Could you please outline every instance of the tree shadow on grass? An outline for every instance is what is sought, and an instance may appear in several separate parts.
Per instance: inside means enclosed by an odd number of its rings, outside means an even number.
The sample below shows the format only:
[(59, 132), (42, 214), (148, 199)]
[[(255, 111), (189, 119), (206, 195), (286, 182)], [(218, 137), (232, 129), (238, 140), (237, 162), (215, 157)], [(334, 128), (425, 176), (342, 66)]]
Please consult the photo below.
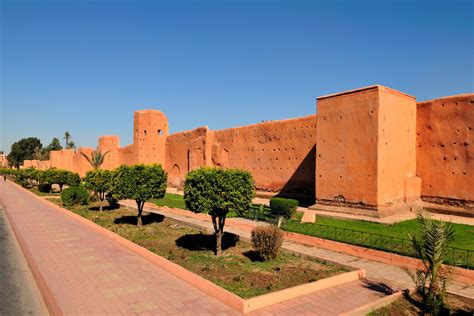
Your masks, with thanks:
[(245, 252), (242, 254), (253, 262), (262, 262), (264, 261), (258, 253), (254, 250), (250, 250)]
[[(142, 215), (142, 225), (146, 225), (154, 223), (158, 223), (163, 222), (164, 218), (164, 216), (159, 214), (154, 213), (150, 213), (146, 215)], [(116, 224), (124, 224), (137, 225), (137, 217), (134, 215), (125, 215), (115, 219), (114, 222)]]
[[(201, 233), (197, 234), (190, 234), (184, 235), (178, 238), (175, 242), (178, 247), (193, 251), (197, 251), (210, 250), (215, 252), (216, 246), (216, 238), (214, 234), (204, 234)], [(225, 231), (222, 240), (222, 250), (225, 250), (236, 246), (236, 245), (239, 240), (239, 236)]]
[[(115, 205), (104, 205), (103, 207), (103, 211), (111, 211), (119, 208), (121, 206), (117, 204)], [(100, 210), (99, 206), (93, 206), (89, 208), (89, 210), (94, 211), (98, 211)]]

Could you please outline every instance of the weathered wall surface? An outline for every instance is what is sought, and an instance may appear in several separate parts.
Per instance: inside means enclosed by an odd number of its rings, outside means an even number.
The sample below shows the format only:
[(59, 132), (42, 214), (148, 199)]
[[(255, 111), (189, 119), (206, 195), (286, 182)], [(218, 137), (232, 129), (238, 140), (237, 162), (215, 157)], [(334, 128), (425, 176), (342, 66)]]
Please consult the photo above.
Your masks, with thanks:
[(470, 205), (474, 208), (474, 94), (466, 94), (417, 103), (417, 175), (422, 178), (421, 194), (423, 199), (431, 201), (457, 205)]
[(402, 93), (388, 88), (380, 87), (379, 92), (378, 121), (378, 155), (377, 159), (378, 177), (378, 205), (388, 205), (408, 202), (414, 198), (419, 198), (421, 187), (421, 179), (416, 176), (416, 101), (414, 97)]
[(314, 179), (316, 131), (316, 115), (301, 118), (268, 122), (247, 126), (215, 131), (210, 131), (206, 126), (194, 130), (177, 133), (169, 136), (166, 145), (166, 170), (169, 175), (169, 185), (174, 187), (181, 188), (186, 174), (190, 171), (201, 166), (216, 166), (230, 168), (238, 168), (250, 171), (254, 177), (258, 190), (294, 196), (314, 197)]
[(284, 120), (267, 122), (253, 125), (216, 131), (212, 132), (211, 151), (211, 159), (212, 165), (225, 167), (240, 168), (250, 171), (254, 177), (258, 190), (274, 192), (280, 192), (284, 195), (314, 197), (315, 151), (317, 132), (316, 114), (306, 117)]
[(118, 136), (110, 135), (112, 136), (100, 136), (98, 144), (98, 148), (102, 153), (106, 153), (102, 167), (104, 169), (113, 169), (120, 165), (119, 162), (119, 156), (120, 140)]
[(119, 166), (124, 164), (127, 165), (132, 165), (137, 163), (136, 158), (134, 154), (134, 146), (133, 144), (118, 149), (118, 158), (119, 162), (118, 164)]
[(206, 147), (208, 140), (208, 127), (202, 127), (193, 130), (176, 133), (169, 136), (166, 143), (166, 158), (165, 169), (168, 174), (168, 184), (173, 187), (181, 189), (183, 185), (184, 177), (189, 171), (198, 167), (207, 165), (206, 162)]
[(358, 204), (363, 203), (374, 206), (378, 205), (377, 188), (377, 160), (378, 110), (379, 94), (377, 89), (366, 89), (349, 93), (342, 93), (318, 98), (318, 130), (316, 168), (316, 197), (319, 202), (329, 203)]

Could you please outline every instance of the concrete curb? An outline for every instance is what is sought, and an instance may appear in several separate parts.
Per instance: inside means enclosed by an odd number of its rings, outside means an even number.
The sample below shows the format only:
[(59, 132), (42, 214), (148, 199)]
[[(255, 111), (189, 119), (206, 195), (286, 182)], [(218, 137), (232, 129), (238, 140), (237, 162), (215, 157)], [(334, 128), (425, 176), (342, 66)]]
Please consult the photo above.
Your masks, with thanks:
[(338, 316), (364, 316), (368, 314), (373, 311), (391, 304), (393, 302), (399, 298), (402, 297), (403, 293), (404, 292), (400, 291), (381, 298), (372, 302), (366, 304), (358, 307), (349, 311), (343, 313)]
[[(244, 299), (236, 295), (190, 271), (128, 240), (84, 218), (45, 199), (44, 199), (14, 183), (18, 187), (26, 191), (37, 199), (55, 208), (61, 212), (82, 223), (97, 232), (111, 239), (127, 249), (147, 260), (153, 264), (165, 270), (171, 274), (211, 296), (229, 306), (243, 313), (247, 313), (268, 306), (339, 285), (365, 278), (366, 274), (364, 269), (352, 271), (336, 275), (332, 277), (266, 294), (248, 299)], [(44, 295), (54, 300), (51, 292), (47, 286), (39, 271), (36, 269), (41, 282), (46, 286)], [(51, 313), (54, 315), (60, 315), (60, 309), (59, 314)]]

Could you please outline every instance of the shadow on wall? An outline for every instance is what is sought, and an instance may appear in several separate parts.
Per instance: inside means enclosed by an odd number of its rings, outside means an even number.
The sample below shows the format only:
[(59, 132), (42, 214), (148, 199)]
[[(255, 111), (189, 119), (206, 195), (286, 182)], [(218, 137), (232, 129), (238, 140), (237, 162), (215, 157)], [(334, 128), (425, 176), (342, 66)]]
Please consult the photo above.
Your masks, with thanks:
[(315, 201), (315, 193), (316, 153), (316, 146), (315, 144), (282, 189), (275, 197), (294, 198), (300, 200), (300, 206), (306, 206), (313, 205)]

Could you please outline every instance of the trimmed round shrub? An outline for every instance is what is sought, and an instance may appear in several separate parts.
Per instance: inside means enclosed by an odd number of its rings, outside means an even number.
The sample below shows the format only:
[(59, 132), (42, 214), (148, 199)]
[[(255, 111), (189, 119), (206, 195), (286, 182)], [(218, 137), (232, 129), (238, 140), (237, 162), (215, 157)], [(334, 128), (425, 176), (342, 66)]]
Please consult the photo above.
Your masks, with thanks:
[(286, 218), (291, 218), (298, 206), (298, 200), (292, 199), (288, 199), (275, 197), (270, 200), (270, 206), (272, 214), (279, 216), (282, 216)]
[(46, 193), (50, 193), (52, 189), (52, 185), (49, 183), (40, 183), (39, 185), (38, 183), (38, 188), (39, 192)]
[(283, 243), (283, 235), (280, 229), (274, 226), (258, 226), (252, 231), (251, 236), (251, 241), (254, 251), (259, 255), (260, 259), (264, 261), (276, 258), (280, 250)]
[(89, 193), (87, 189), (81, 186), (73, 186), (63, 190), (61, 193), (61, 200), (64, 205), (69, 206), (81, 204), (82, 205), (87, 205), (88, 203), (89, 197)]

